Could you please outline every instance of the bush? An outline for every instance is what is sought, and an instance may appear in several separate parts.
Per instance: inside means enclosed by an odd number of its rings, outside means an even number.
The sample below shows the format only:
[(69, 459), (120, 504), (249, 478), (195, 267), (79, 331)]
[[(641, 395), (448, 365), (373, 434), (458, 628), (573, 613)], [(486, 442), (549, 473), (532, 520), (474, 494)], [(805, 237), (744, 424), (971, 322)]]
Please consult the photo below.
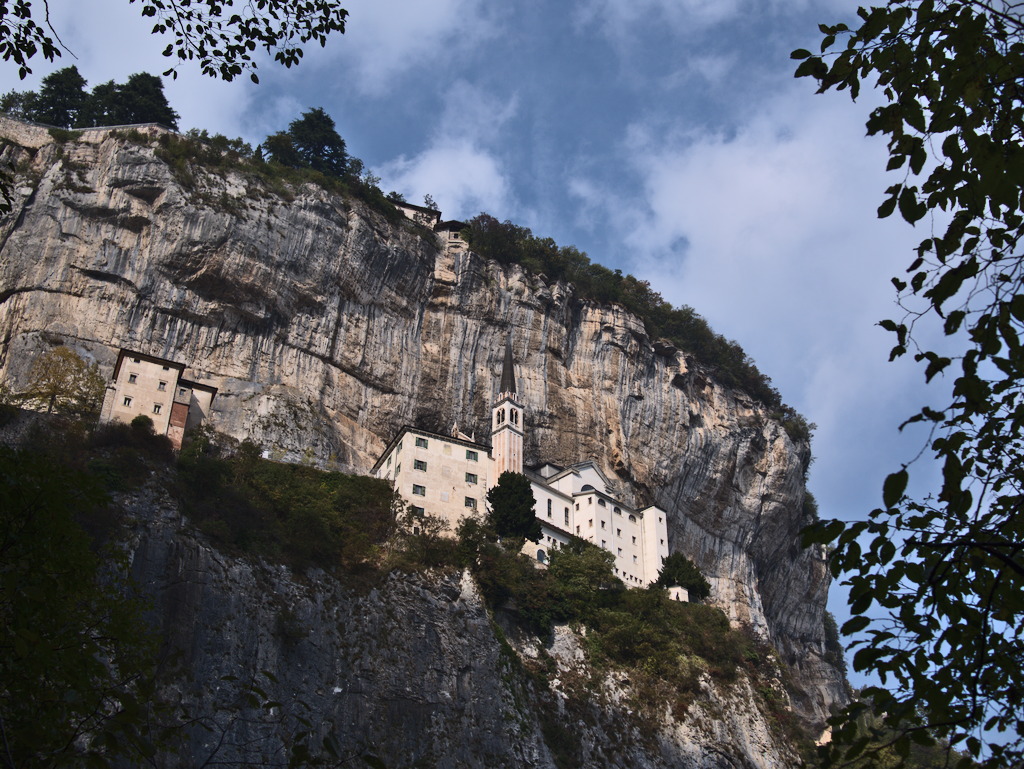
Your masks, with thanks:
[(186, 511), (206, 533), (244, 551), (277, 559), (299, 569), (315, 565), (334, 572), (363, 570), (377, 558), (376, 548), (395, 532), (394, 493), (387, 482), (373, 478), (321, 471), (309, 466), (281, 464), (260, 458), (258, 446), (244, 441), (233, 456), (223, 457), (208, 436), (202, 435), (186, 447), (179, 456), (177, 493)]
[(549, 636), (554, 622), (586, 625), (587, 644), (597, 663), (602, 661), (671, 683), (679, 693), (693, 694), (697, 689), (697, 676), (703, 671), (720, 680), (731, 681), (749, 656), (750, 640), (740, 632), (732, 630), (725, 615), (717, 608), (671, 601), (663, 590), (628, 590), (612, 572), (613, 555), (583, 540), (574, 539), (565, 547), (552, 551), (548, 569), (540, 569), (526, 556), (507, 552), (496, 543), (495, 532), (477, 521), (465, 521), (459, 529), (459, 548), (464, 563), (470, 568), (488, 605), (515, 620), (522, 629), (542, 637)]

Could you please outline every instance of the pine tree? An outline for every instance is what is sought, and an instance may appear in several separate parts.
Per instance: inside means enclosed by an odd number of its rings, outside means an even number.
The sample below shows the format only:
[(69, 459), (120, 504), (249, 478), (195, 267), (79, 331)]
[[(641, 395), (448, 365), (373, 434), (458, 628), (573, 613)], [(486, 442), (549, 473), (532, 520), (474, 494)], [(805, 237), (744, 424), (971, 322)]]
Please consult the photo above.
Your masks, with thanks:
[(53, 72), (43, 79), (40, 90), (30, 101), (31, 118), (38, 122), (63, 128), (72, 128), (78, 124), (79, 117), (86, 105), (88, 98), (85, 79), (81, 76), (76, 67), (73, 65)]
[(504, 539), (519, 540), (528, 539), (537, 543), (541, 536), (541, 526), (534, 512), (534, 499), (530, 482), (524, 475), (507, 471), (500, 476), (496, 485), (487, 492), (488, 519), (498, 536)]
[(157, 76), (147, 73), (132, 74), (127, 83), (119, 87), (118, 95), (124, 108), (124, 113), (121, 117), (123, 124), (158, 123), (176, 130), (179, 114), (171, 108), (164, 94), (162, 80)]
[(334, 120), (321, 108), (315, 108), (305, 112), (289, 125), (288, 133), (298, 154), (302, 165), (332, 176), (341, 177), (345, 175), (348, 169), (348, 157), (345, 143), (336, 130)]

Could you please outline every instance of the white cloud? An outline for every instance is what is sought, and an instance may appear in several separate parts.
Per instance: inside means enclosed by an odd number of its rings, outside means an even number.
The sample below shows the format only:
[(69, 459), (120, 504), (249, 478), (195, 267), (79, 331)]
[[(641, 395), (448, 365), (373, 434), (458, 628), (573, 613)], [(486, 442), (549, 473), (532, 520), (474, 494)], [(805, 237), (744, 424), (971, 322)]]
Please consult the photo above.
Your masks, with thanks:
[(420, 203), (424, 194), (431, 194), (447, 218), (468, 218), (483, 210), (499, 212), (509, 207), (509, 187), (507, 179), (495, 157), (466, 141), (456, 141), (433, 146), (413, 158), (400, 157), (386, 165), (381, 171), (385, 189), (393, 188), (403, 192), (411, 202)]
[(343, 46), (337, 46), (337, 64), (352, 71), (338, 71), (339, 79), (351, 81), (361, 93), (379, 95), (389, 88), (393, 80), (402, 74), (417, 68), (438, 68), (480, 45), (495, 33), (495, 26), (485, 13), (482, 0), (433, 0), (429, 3), (404, 0), (348, 0), (347, 7), (350, 13)]
[(679, 30), (693, 30), (704, 29), (733, 17), (739, 13), (743, 0), (636, 0), (626, 3), (613, 0), (591, 0), (582, 5), (577, 13), (579, 21), (584, 24), (597, 23), (612, 37), (627, 33), (632, 26), (641, 22), (649, 23), (653, 20), (659, 23), (666, 23)]
[(447, 218), (469, 218), (484, 210), (495, 212), (509, 211), (511, 203), (511, 190), (509, 176), (493, 147), (500, 143), (504, 125), (516, 113), (517, 99), (502, 101), (464, 82), (458, 82), (449, 89), (444, 112), (440, 117), (428, 147), (413, 157), (403, 155), (383, 165), (379, 172), (387, 189), (394, 189), (406, 195), (410, 202), (419, 203), (425, 194), (431, 194)]
[(816, 97), (800, 82), (782, 89), (730, 135), (684, 132), (635, 123), (624, 139), (625, 151), (642, 182), (640, 200), (629, 200), (585, 177), (573, 180), (570, 187), (591, 219), (601, 210), (633, 253), (632, 272), (649, 280), (670, 302), (694, 306), (719, 333), (738, 340), (790, 402), (819, 425), (815, 452), (820, 458), (811, 476), (823, 480), (825, 515), (838, 514), (837, 505), (850, 505), (862, 513), (875, 504), (882, 479), (920, 448), (921, 435), (899, 437), (895, 428), (926, 399), (920, 371), (910, 362), (897, 366), (886, 361), (893, 340), (875, 324), (882, 318), (898, 316), (890, 279), (910, 262), (912, 246), (925, 234), (895, 220), (877, 221), (875, 211), (886, 185), (884, 143), (864, 137), (865, 104), (852, 105), (841, 96)]

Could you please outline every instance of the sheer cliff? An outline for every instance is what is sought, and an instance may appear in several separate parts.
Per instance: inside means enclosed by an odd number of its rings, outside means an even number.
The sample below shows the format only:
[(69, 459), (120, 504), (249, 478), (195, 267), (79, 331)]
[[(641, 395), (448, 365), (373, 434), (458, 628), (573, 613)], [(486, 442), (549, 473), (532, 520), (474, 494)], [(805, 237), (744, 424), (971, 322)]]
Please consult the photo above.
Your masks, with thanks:
[(822, 551), (800, 549), (798, 531), (808, 520), (803, 501), (809, 446), (790, 437), (764, 406), (744, 394), (721, 386), (683, 352), (655, 346), (639, 320), (619, 307), (584, 301), (568, 286), (466, 253), (444, 253), (429, 231), (314, 187), (277, 187), (242, 169), (213, 171), (158, 155), (160, 136), (92, 131), (61, 143), (35, 127), (2, 120), (0, 132), (13, 142), (2, 154), (17, 167), (13, 209), (0, 223), (0, 379), (18, 388), (36, 354), (54, 344), (65, 343), (110, 372), (118, 348), (125, 347), (182, 362), (193, 379), (218, 387), (213, 425), (238, 438), (249, 437), (282, 458), (307, 459), (363, 473), (402, 424), (483, 434), (506, 336), (511, 335), (518, 365), (517, 380), (527, 411), (527, 458), (564, 464), (594, 458), (633, 503), (653, 502), (670, 512), (670, 546), (694, 559), (713, 585), (712, 602), (771, 642), (792, 670), (794, 706), (807, 721), (821, 723), (830, 705), (844, 698), (840, 674), (825, 660), (823, 612), (829, 581)]

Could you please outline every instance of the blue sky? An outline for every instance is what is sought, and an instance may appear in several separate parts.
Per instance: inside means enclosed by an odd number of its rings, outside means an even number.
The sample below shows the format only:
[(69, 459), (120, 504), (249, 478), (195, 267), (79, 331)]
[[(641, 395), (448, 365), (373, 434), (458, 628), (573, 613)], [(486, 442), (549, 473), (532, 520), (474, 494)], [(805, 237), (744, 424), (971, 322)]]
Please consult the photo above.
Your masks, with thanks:
[[(468, 218), (483, 210), (585, 250), (593, 260), (647, 279), (671, 302), (693, 306), (720, 333), (739, 342), (794, 406), (818, 425), (810, 484), (825, 517), (858, 518), (879, 504), (882, 479), (919, 451), (924, 435), (900, 435), (895, 427), (931, 397), (913, 362), (887, 363), (892, 340), (876, 321), (898, 315), (889, 278), (902, 272), (926, 226), (876, 220), (875, 211), (888, 184), (882, 141), (865, 137), (863, 125), (874, 95), (852, 104), (845, 94), (815, 95), (811, 81), (793, 79), (789, 51), (819, 43), (818, 23), (850, 19), (856, 4), (842, 0), (596, 0), (554, 4), (531, 0), (509, 0), (498, 7), (480, 0), (352, 0), (347, 33), (308, 53), (298, 69), (261, 66), (261, 85), (214, 82), (186, 64), (165, 88), (184, 128), (197, 127), (258, 142), (312, 106), (326, 108), (353, 153), (381, 177), (384, 190), (396, 189), (418, 204), (430, 192), (448, 218)], [(19, 82), (13, 68), (0, 69), (0, 90), (36, 88), (42, 75), (74, 62), (91, 86), (140, 71), (161, 72), (168, 66), (160, 43), (127, 0), (50, 0), (51, 18), (71, 52), (52, 65), (39, 59), (32, 77)], [(846, 615), (838, 592), (831, 603), (838, 617)]]

